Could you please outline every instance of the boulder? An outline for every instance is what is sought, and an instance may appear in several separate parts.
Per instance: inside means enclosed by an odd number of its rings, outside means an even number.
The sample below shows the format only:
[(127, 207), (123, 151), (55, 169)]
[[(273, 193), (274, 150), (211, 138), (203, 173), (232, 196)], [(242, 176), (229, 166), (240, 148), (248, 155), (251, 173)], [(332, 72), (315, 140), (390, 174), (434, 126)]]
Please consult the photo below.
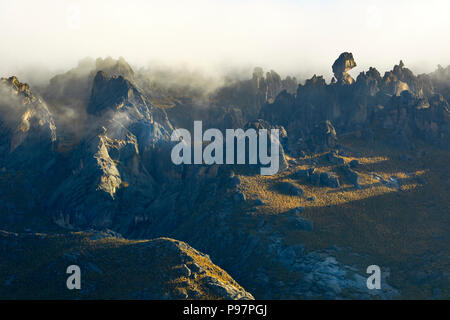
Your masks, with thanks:
[(325, 155), (327, 160), (332, 163), (335, 164), (342, 164), (344, 163), (344, 159), (340, 157), (339, 157), (336, 151), (330, 151)]
[(350, 168), (357, 168), (359, 165), (359, 161), (355, 159), (353, 160), (352, 160), (349, 162)]
[(360, 187), (361, 177), (358, 173), (352, 170), (350, 166), (346, 164), (347, 165), (342, 166), (342, 169), (347, 178), (354, 186), (358, 188)]
[(297, 196), (301, 196), (303, 193), (303, 191), (301, 187), (293, 183), (289, 182), (282, 182), (277, 185), (277, 189), (282, 193), (286, 195)]
[(295, 174), (295, 177), (298, 178), (308, 178), (309, 176), (309, 169), (302, 169), (298, 170)]
[(320, 184), (323, 186), (335, 188), (339, 188), (340, 186), (339, 180), (337, 176), (332, 173), (328, 172), (324, 172), (320, 174)]
[(313, 185), (318, 185), (320, 182), (320, 173), (318, 172), (312, 171), (309, 176), (310, 182)]

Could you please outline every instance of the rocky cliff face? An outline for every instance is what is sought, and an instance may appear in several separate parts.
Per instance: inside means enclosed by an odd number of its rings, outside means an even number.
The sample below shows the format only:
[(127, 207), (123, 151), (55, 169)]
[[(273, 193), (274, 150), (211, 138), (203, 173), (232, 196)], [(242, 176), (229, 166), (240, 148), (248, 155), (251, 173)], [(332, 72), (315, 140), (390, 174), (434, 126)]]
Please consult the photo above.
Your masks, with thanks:
[(192, 124), (194, 120), (202, 120), (206, 128), (209, 127), (222, 129), (229, 128), (241, 128), (248, 122), (258, 119), (260, 111), (263, 105), (274, 100), (279, 93), (284, 90), (294, 93), (298, 83), (296, 78), (288, 76), (283, 80), (279, 74), (272, 70), (265, 73), (262, 68), (256, 66), (250, 79), (229, 80), (223, 85), (208, 94), (207, 101), (199, 104), (182, 97), (178, 100), (189, 102), (176, 103), (175, 107), (168, 109), (168, 114), (176, 126), (187, 128)]
[[(386, 132), (391, 136), (390, 141), (400, 147), (405, 148), (415, 148), (410, 141), (413, 137), (418, 137), (436, 145), (444, 147), (449, 137), (449, 110), (447, 101), (439, 94), (439, 87), (434, 87), (430, 77), (425, 75), (416, 76), (401, 62), (382, 77), (375, 68), (371, 68), (366, 72), (361, 72), (355, 82), (346, 72), (356, 65), (351, 53), (342, 53), (334, 63), (332, 68), (337, 81), (327, 85), (323, 78), (315, 75), (298, 88), (296, 96), (285, 92), (280, 93), (272, 104), (266, 104), (261, 111), (261, 117), (284, 126), (287, 130), (291, 140), (291, 145), (302, 145), (298, 140), (303, 141), (309, 139), (315, 126), (320, 122), (327, 120), (341, 133), (356, 131), (361, 131), (363, 135), (373, 139), (375, 130)], [(291, 151), (313, 151), (314, 147), (304, 148)]]
[(28, 85), (20, 82), (16, 77), (1, 78), (0, 85), (0, 166), (3, 199), (0, 203), (0, 220), (4, 226), (20, 225), (28, 216), (34, 221), (49, 221), (43, 217), (37, 218), (41, 213), (33, 214), (34, 209), (41, 203), (48, 191), (53, 188), (53, 176), (48, 178), (51, 167), (55, 164), (56, 153), (57, 135), (54, 118), (42, 99), (32, 93)]
[(49, 84), (43, 91), (42, 95), (44, 99), (48, 104), (51, 112), (55, 115), (55, 124), (59, 128), (58, 149), (65, 152), (68, 151), (77, 144), (82, 138), (84, 132), (89, 129), (87, 126), (88, 118), (87, 108), (92, 96), (92, 89), (96, 75), (101, 71), (106, 75), (113, 77), (121, 77), (131, 82), (134, 82), (134, 72), (126, 61), (122, 58), (115, 60), (109, 57), (104, 59), (100, 58), (95, 60), (88, 58), (81, 60), (76, 67), (64, 73), (57, 75), (50, 79)]
[(162, 184), (173, 174), (170, 163), (170, 135), (173, 129), (164, 111), (151, 105), (146, 98), (132, 83), (121, 76), (110, 76), (100, 70), (94, 78), (91, 97), (87, 107), (88, 118), (87, 131), (77, 148), (72, 152), (70, 161), (73, 174), (67, 177), (55, 191), (48, 203), (49, 210), (54, 213), (56, 221), (65, 227), (84, 226), (92, 226), (126, 229), (139, 213), (143, 211), (155, 198), (159, 192), (158, 184)]
[(214, 98), (218, 106), (233, 106), (241, 109), (244, 115), (244, 119), (249, 120), (253, 120), (257, 117), (260, 110), (263, 105), (268, 102), (272, 102), (275, 98), (282, 90), (286, 90), (290, 92), (294, 92), (297, 85), (297, 81), (295, 77), (287, 77), (283, 79), (273, 69), (265, 74), (262, 68), (259, 67), (255, 68), (251, 79), (238, 81), (219, 89)]
[(1, 96), (2, 120), (3, 138), (7, 142), (2, 144), (2, 147), (10, 145), (8, 152), (1, 153), (6, 155), (12, 153), (23, 144), (24, 148), (33, 144), (39, 143), (51, 149), (51, 145), (55, 143), (56, 139), (56, 129), (53, 118), (44, 102), (39, 98), (32, 94), (28, 85), (20, 82), (15, 76), (8, 78), (2, 78), (0, 83)]

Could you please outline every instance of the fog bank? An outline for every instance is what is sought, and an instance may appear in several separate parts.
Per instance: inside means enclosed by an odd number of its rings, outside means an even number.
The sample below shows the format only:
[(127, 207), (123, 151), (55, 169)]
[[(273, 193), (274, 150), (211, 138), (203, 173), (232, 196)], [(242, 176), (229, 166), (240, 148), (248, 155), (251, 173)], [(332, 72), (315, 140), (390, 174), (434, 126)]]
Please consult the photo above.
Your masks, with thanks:
[(54, 73), (75, 66), (80, 58), (86, 57), (123, 56), (133, 66), (147, 66), (154, 61), (168, 65), (180, 65), (212, 71), (222, 71), (232, 67), (250, 70), (254, 66), (275, 70), (281, 74), (303, 75), (322, 74), (328, 79), (332, 76), (331, 65), (342, 51), (352, 52), (358, 65), (352, 72), (356, 74), (373, 66), (382, 72), (388, 70), (401, 59), (416, 73), (433, 71), (437, 64), (450, 65), (450, 44), (447, 40), (450, 32), (449, 2), (444, 0), (418, 1), (365, 1), (345, 0), (341, 1), (323, 0), (318, 1), (286, 0), (278, 1), (230, 0), (224, 1), (198, 0), (184, 1), (114, 0), (92, 1), (20, 0), (14, 1), (0, 0), (0, 75), (5, 76), (16, 74), (32, 66), (36, 69), (34, 75)]

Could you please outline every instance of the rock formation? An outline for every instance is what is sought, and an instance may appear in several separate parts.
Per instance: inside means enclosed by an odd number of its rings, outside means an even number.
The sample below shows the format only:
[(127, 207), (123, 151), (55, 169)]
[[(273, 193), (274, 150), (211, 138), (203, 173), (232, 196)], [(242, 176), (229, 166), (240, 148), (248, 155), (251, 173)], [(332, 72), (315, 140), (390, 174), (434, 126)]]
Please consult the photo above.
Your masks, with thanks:
[[(410, 142), (413, 137), (423, 139), (433, 144), (446, 148), (446, 141), (449, 137), (448, 133), (449, 121), (449, 110), (447, 101), (436, 90), (430, 77), (426, 75), (415, 76), (411, 71), (405, 67), (402, 61), (382, 77), (375, 68), (371, 68), (366, 72), (361, 72), (355, 82), (346, 72), (356, 65), (351, 53), (342, 53), (332, 66), (338, 83), (326, 84), (323, 78), (315, 75), (298, 88), (296, 96), (285, 92), (280, 93), (273, 103), (268, 103), (262, 107), (261, 117), (269, 120), (274, 124), (284, 125), (289, 135), (289, 148), (290, 152), (313, 150), (311, 145), (307, 145), (306, 140), (314, 140), (315, 135), (318, 131), (314, 129), (320, 122), (327, 121), (340, 133), (356, 131), (369, 132), (380, 130), (387, 130), (393, 138), (388, 141), (402, 148), (414, 147)], [(374, 134), (366, 135), (372, 138)]]
[(332, 67), (333, 73), (337, 81), (337, 83), (344, 84), (351, 84), (355, 81), (354, 80), (347, 72), (356, 66), (356, 62), (354, 60), (352, 53), (347, 52), (343, 52), (333, 64)]
[[(67, 227), (92, 225), (111, 228), (118, 223), (124, 226), (130, 225), (136, 215), (157, 196), (157, 181), (164, 182), (165, 177), (172, 174), (169, 156), (170, 136), (173, 129), (164, 111), (151, 105), (148, 101), (132, 83), (121, 76), (110, 76), (100, 70), (94, 78), (91, 96), (87, 109), (90, 118), (88, 118), (90, 129), (72, 154), (73, 169), (78, 173), (68, 177), (55, 191), (48, 203), (48, 207), (55, 215), (55, 220), (61, 225)], [(119, 222), (114, 212), (119, 212), (118, 207), (131, 202), (125, 206)], [(123, 200), (123, 204), (115, 200), (120, 196)]]

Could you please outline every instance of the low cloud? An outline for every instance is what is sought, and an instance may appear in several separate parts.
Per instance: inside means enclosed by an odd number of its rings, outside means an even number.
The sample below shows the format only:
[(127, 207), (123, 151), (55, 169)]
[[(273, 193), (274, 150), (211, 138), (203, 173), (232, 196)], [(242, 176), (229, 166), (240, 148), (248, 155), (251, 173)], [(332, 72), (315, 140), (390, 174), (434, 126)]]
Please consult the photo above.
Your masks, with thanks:
[(323, 74), (328, 80), (331, 76), (331, 64), (341, 52), (352, 51), (358, 64), (354, 72), (359, 72), (373, 66), (382, 72), (388, 70), (401, 59), (417, 73), (432, 71), (438, 63), (445, 65), (450, 63), (450, 44), (446, 40), (450, 31), (450, 24), (447, 14), (450, 8), (449, 2), (444, 0), (418, 1), (356, 1), (348, 0), (294, 1), (290, 0), (274, 1), (224, 1), (195, 0), (191, 1), (154, 1), (132, 0), (124, 2), (119, 0), (91, 1), (84, 0), (58, 1), (43, 0), (38, 2), (29, 0), (8, 1), (1, 0), (0, 21), (1, 61), (0, 72), (3, 76), (12, 74), (25, 65), (37, 66), (43, 70), (48, 69), (52, 72), (75, 65), (79, 58), (85, 56), (124, 56), (132, 65), (147, 66), (149, 61), (157, 60), (169, 65), (185, 63), (213, 72), (232, 66), (239, 68), (251, 68), (256, 65), (268, 69), (274, 69), (282, 75), (290, 74), (299, 75)]

